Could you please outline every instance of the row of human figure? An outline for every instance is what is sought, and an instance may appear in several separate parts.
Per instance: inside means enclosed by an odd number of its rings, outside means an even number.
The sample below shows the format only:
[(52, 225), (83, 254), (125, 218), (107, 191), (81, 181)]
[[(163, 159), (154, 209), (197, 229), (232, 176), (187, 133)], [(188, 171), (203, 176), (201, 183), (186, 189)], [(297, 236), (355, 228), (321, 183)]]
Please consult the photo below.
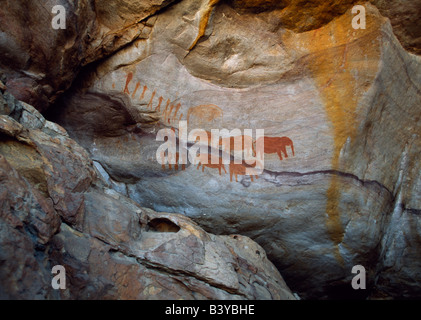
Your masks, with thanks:
[[(181, 107), (180, 103), (176, 104), (172, 103), (170, 99), (166, 99), (159, 95), (157, 105), (154, 105), (154, 98), (157, 97), (157, 92), (155, 89), (151, 94), (147, 108), (150, 110), (161, 114), (163, 123), (168, 124), (172, 121), (174, 122), (179, 121), (183, 118), (183, 114), (177, 115)], [(147, 85), (142, 86), (140, 82), (141, 81), (137, 81), (134, 88), (132, 93), (129, 88), (130, 84), (134, 77), (133, 73), (129, 72), (127, 75), (124, 87), (122, 91), (126, 94), (132, 99), (136, 99), (138, 97), (139, 100), (142, 100), (147, 97), (146, 92), (149, 90)], [(113, 82), (112, 86), (114, 90), (116, 86)]]
[[(188, 123), (193, 119), (200, 119), (204, 121), (211, 121), (223, 117), (223, 110), (219, 107), (213, 104), (205, 104), (189, 107), (186, 114), (181, 113), (182, 107), (181, 103), (177, 103), (157, 94), (157, 90), (150, 89), (146, 84), (142, 86), (140, 81), (136, 81), (136, 83), (132, 85), (131, 84), (134, 79), (134, 75), (133, 72), (128, 72), (125, 82), (123, 85), (122, 92), (128, 95), (132, 100), (136, 99), (143, 100), (149, 97), (149, 101), (147, 105), (147, 109), (161, 115), (161, 122), (166, 125), (175, 123), (185, 117)], [(116, 89), (116, 83), (112, 84), (113, 89)], [(151, 91), (150, 97), (146, 92)]]

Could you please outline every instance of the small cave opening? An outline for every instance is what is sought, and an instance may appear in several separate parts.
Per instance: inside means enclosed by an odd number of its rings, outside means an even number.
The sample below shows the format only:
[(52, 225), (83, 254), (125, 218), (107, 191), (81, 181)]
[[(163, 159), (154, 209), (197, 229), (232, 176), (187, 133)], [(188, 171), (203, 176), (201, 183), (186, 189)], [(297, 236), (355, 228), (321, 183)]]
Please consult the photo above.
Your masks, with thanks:
[(166, 218), (156, 218), (148, 222), (148, 227), (147, 231), (151, 232), (172, 233), (177, 233), (180, 229), (180, 227), (176, 224), (170, 220)]

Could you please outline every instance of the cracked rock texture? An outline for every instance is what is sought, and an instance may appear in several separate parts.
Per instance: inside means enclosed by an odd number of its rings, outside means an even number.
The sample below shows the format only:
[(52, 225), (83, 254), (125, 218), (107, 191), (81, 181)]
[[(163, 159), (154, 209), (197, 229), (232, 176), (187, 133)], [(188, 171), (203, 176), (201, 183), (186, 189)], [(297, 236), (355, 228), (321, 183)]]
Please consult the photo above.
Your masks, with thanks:
[[(42, 197), (61, 218), (62, 230), (53, 237), (44, 235), (46, 229), (57, 230), (55, 219), (43, 217), (51, 227), (40, 226), (38, 232), (57, 255), (54, 260), (73, 266), (72, 278), (78, 284), (68, 297), (125, 297), (129, 298), (172, 297), (163, 286), (163, 279), (185, 284), (176, 288), (189, 298), (231, 297), (248, 298), (289, 298), (290, 294), (268, 261), (260, 267), (259, 257), (266, 261), (264, 250), (295, 293), (304, 298), (322, 299), (355, 297), (370, 298), (421, 298), (421, 163), (421, 80), (420, 35), (421, 0), (366, 1), (341, 0), (317, 1), (226, 0), (127, 1), (83, 1), (67, 3), (69, 29), (58, 31), (38, 19), (27, 29), (19, 8), (30, 5), (22, 0), (0, 7), (2, 37), (0, 47), (4, 87), (2, 131), (5, 136), (0, 150), (6, 162), (19, 173), (20, 189), (27, 183), (34, 189), (26, 206)], [(156, 141), (157, 132), (166, 127), (179, 134), (181, 120), (191, 129), (265, 129), (264, 171), (256, 177), (244, 175), (245, 165), (159, 165), (155, 154), (163, 141)], [(350, 286), (354, 264), (366, 267), (368, 291), (356, 291)], [(352, 29), (353, 5), (363, 5), (366, 12), (366, 29)], [(50, 3), (42, 5), (30, 3), (34, 10), (49, 12)], [(228, 236), (211, 236), (201, 229), (217, 234), (242, 234), (235, 239)], [(159, 285), (136, 275), (148, 273)], [(173, 256), (176, 247), (184, 245), (183, 255)], [(157, 232), (161, 224), (173, 232)], [(184, 217), (168, 213), (178, 213), (193, 219), (199, 227)], [(188, 143), (180, 134), (177, 144)], [(126, 289), (127, 282), (141, 289)], [(249, 273), (258, 268), (257, 280)], [(83, 268), (90, 269), (89, 276), (83, 276)], [(110, 288), (110, 281), (122, 284)], [(33, 211), (23, 221), (31, 221)], [(136, 276), (138, 283), (128, 281)]]

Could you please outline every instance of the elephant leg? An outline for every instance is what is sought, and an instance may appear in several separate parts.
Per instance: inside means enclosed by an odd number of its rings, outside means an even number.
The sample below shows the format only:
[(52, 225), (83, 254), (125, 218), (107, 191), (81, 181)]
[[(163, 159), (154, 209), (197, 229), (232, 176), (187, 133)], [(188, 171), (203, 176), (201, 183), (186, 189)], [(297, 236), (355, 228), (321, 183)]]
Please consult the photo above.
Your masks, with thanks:
[(283, 152), (279, 151), (277, 152), (279, 159), (280, 157), (281, 162), (283, 160), (282, 153)]

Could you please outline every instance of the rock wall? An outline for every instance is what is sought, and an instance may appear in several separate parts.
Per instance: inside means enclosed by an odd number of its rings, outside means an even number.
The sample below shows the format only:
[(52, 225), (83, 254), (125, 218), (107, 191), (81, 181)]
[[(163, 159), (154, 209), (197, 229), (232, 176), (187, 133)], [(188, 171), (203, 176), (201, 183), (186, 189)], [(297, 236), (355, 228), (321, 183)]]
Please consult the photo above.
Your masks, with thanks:
[[(108, 55), (138, 38), (147, 38), (150, 28), (150, 23), (147, 18), (172, 2), (172, 0), (152, 1), (110, 1), (84, 0), (79, 1), (59, 0), (38, 1), (24, 0), (8, 2), (0, 8), (1, 25), (0, 29), (1, 35), (0, 52), (2, 57), (0, 64), (6, 77), (3, 79), (12, 94), (18, 99), (34, 105), (37, 109), (45, 111), (52, 102), (69, 87), (82, 67)], [(52, 12), (52, 8), (57, 5), (63, 6), (66, 11), (66, 28), (58, 30), (52, 29), (52, 19), (56, 16)]]
[[(420, 1), (323, 1), (247, 1), (183, 0), (179, 1), (111, 1), (107, 6), (98, 1), (77, 2), (80, 8), (71, 8), (72, 27), (63, 33), (76, 39), (62, 49), (65, 38), (51, 28), (45, 31), (52, 39), (25, 48), (22, 34), (4, 31), (7, 44), (15, 43), (22, 57), (5, 53), (3, 79), (8, 89), (20, 99), (35, 105), (50, 120), (62, 125), (70, 135), (62, 144), (78, 142), (86, 151), (70, 152), (68, 166), (74, 169), (70, 186), (54, 193), (53, 201), (68, 231), (57, 237), (57, 245), (73, 237), (72, 226), (83, 225), (81, 203), (104, 203), (87, 187), (92, 179), (92, 165), (74, 166), (77, 157), (90, 160), (107, 187), (119, 193), (118, 197), (158, 212), (180, 213), (192, 219), (205, 230), (218, 234), (243, 234), (259, 243), (290, 286), (304, 298), (371, 297), (411, 298), (420, 296), (420, 204), (421, 173), (418, 155), (421, 150), (420, 94), (421, 70), (419, 34)], [(215, 129), (265, 129), (264, 171), (257, 176), (245, 175), (246, 165), (195, 164), (161, 165), (156, 158), (157, 149), (164, 142), (155, 140), (160, 129), (168, 128), (178, 135), (177, 145), (184, 144), (179, 121), (185, 121), (189, 131), (198, 128), (208, 131)], [(25, 162), (6, 142), (4, 154), (11, 153), (9, 163), (23, 170), (22, 176), (44, 194), (59, 170), (53, 171), (45, 180), (32, 163), (45, 162), (30, 150), (24, 150), (35, 161)], [(353, 265), (363, 265), (367, 271), (368, 290), (363, 293), (352, 290), (350, 285)], [(123, 263), (118, 254), (101, 255), (104, 249), (94, 246), (96, 231), (82, 231), (90, 236), (80, 246), (96, 248), (97, 257), (119, 266)], [(352, 7), (357, 4), (366, 8), (366, 29), (354, 29)], [(37, 49), (47, 45), (49, 52), (60, 50), (51, 61), (42, 58)], [(222, 237), (221, 246), (231, 247), (230, 238)], [(8, 23), (23, 26), (23, 21), (9, 19)], [(256, 297), (247, 290), (237, 296)], [(78, 263), (86, 261), (78, 256), (73, 256)], [(104, 274), (105, 270), (95, 270), (94, 275)], [(46, 94), (44, 82), (52, 88)], [(24, 1), (18, 1), (13, 6), (24, 5)], [(15, 12), (7, 6), (0, 10)], [(226, 292), (234, 292), (234, 283)], [(45, 77), (33, 76), (42, 71)], [(94, 17), (88, 24), (86, 16)]]
[[(95, 167), (85, 151), (71, 139), (63, 128), (48, 121), (31, 106), (15, 99), (7, 91), (1, 98), (7, 97), (0, 116), (0, 263), (0, 299), (238, 299), (295, 299), (276, 268), (267, 258), (264, 249), (247, 237), (238, 235), (226, 236), (217, 236), (207, 233), (184, 215), (160, 213), (144, 208), (109, 188), (107, 183), (98, 178)], [(52, 268), (57, 265), (63, 266), (66, 271), (66, 290), (52, 290)]]

